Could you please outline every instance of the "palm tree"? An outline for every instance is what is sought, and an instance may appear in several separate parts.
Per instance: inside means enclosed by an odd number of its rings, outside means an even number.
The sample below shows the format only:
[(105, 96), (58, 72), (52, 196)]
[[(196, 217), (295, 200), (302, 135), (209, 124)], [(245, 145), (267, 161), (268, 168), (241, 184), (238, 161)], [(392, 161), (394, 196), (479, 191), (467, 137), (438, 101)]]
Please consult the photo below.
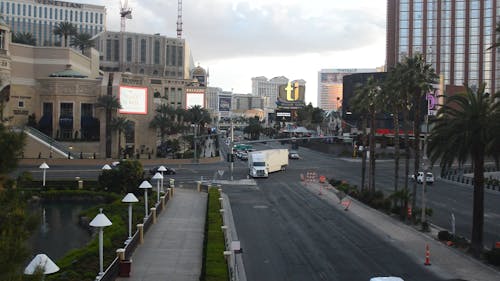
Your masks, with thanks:
[(13, 37), (12, 40), (13, 43), (17, 43), (22, 44), (35, 46), (36, 44), (36, 39), (31, 32), (16, 32)]
[(156, 114), (149, 124), (150, 128), (157, 128), (160, 132), (161, 144), (165, 143), (165, 137), (169, 131), (173, 126), (173, 120), (175, 117), (175, 109), (165, 104), (160, 104), (155, 110)]
[(492, 156), (497, 160), (499, 141), (498, 134), (500, 127), (500, 104), (498, 100), (499, 94), (492, 96), (484, 92), (486, 84), (483, 84), (475, 91), (469, 87), (465, 93), (458, 94), (447, 98), (445, 105), (438, 110), (437, 118), (432, 122), (434, 126), (431, 130), (427, 149), (432, 163), (439, 161), (442, 171), (448, 168), (457, 160), (460, 166), (470, 159), (473, 166), (473, 183), (474, 187), (473, 202), (473, 214), (471, 246), (472, 253), (477, 257), (481, 254), (483, 247), (484, 203), (484, 161), (486, 156)]
[(111, 119), (110, 128), (113, 131), (117, 131), (118, 133), (118, 155), (120, 159), (122, 155), (122, 151), (121, 142), (122, 134), (127, 128), (130, 124), (130, 120), (128, 120), (124, 117), (116, 117)]
[(495, 43), (486, 50), (490, 50), (496, 48), (500, 46), (500, 22), (498, 22), (496, 27), (495, 29), (495, 33), (499, 35), (497, 38)]
[(68, 37), (72, 36), (77, 34), (77, 27), (70, 22), (65, 21), (59, 23), (54, 27), (53, 32), (56, 35), (63, 38), (62, 46), (67, 48), (68, 44)]
[(360, 84), (356, 88), (354, 97), (351, 99), (350, 103), (353, 112), (360, 114), (362, 125), (362, 145), (363, 149), (361, 155), (362, 159), (361, 180), (361, 189), (365, 189), (366, 160), (367, 135), (367, 127), (368, 109), (366, 99), (367, 93), (367, 89)]
[(83, 54), (85, 50), (94, 47), (94, 42), (91, 38), (93, 36), (87, 33), (79, 33), (72, 37), (71, 40), (70, 46), (77, 47), (79, 48), (82, 53)]
[(365, 97), (368, 107), (367, 107), (370, 119), (369, 149), (370, 149), (369, 175), (369, 190), (375, 190), (375, 148), (376, 144), (375, 135), (376, 127), (375, 123), (376, 115), (381, 107), (381, 98), (383, 97), (380, 92), (381, 92), (381, 88), (378, 81), (376, 81), (372, 76), (369, 77), (365, 86), (368, 95)]
[[(421, 131), (420, 126), (422, 122), (422, 116), (423, 105), (425, 102), (425, 95), (433, 89), (433, 84), (437, 83), (438, 76), (435, 72), (431, 65), (426, 63), (425, 59), (421, 54), (417, 54), (412, 57), (406, 57), (403, 61), (399, 70), (401, 74), (401, 88), (400, 88), (404, 96), (408, 96), (411, 108), (407, 109), (413, 111), (413, 130), (415, 138), (414, 145), (414, 174), (417, 175), (420, 165), (420, 144), (419, 140)], [(416, 206), (416, 195), (417, 183), (416, 180), (413, 184), (412, 197), (412, 206)]]
[(0, 94), (0, 123), (3, 123), (4, 119), (4, 111), (5, 103), (7, 103), (10, 99), (10, 85), (3, 85), (3, 81), (0, 80), (0, 89), (1, 87)]
[(111, 138), (111, 121), (113, 112), (121, 108), (119, 100), (115, 97), (111, 95), (103, 95), (98, 98), (97, 102), (96, 107), (105, 109), (105, 144), (105, 148), (106, 154), (105, 152), (107, 158), (111, 158), (111, 143), (112, 145)]

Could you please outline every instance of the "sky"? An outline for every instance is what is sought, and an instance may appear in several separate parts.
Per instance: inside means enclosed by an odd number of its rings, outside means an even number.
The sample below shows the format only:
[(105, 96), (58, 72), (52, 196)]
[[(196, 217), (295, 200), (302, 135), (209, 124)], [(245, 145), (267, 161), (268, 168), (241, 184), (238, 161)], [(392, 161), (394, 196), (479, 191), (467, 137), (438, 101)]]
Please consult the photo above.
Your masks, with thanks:
[[(209, 86), (221, 88), (236, 93), (251, 93), (251, 77), (264, 76), (270, 79), (277, 76), (284, 76), (291, 80), (302, 79), (306, 80), (306, 102), (317, 106), (317, 95), (318, 73), (321, 69), (342, 68), (373, 68), (385, 65), (386, 25), (386, 0), (194, 0), (183, 0), (182, 14), (183, 28), (182, 36), (189, 45), (195, 64), (209, 70)], [(132, 19), (126, 22), (126, 31), (150, 34), (158, 33), (176, 38), (177, 0), (128, 0), (128, 7), (132, 9)], [(120, 0), (69, 0), (67, 1), (106, 6), (107, 14), (107, 30), (120, 31)]]

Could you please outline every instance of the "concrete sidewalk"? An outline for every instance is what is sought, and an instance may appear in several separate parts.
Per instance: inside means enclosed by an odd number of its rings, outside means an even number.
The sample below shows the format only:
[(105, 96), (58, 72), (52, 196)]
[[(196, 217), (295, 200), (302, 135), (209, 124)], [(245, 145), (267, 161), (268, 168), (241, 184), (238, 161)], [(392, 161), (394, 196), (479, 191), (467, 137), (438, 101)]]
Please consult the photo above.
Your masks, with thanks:
[(156, 224), (152, 225), (149, 231), (145, 233), (144, 244), (140, 244), (132, 256), (132, 264), (130, 277), (115, 279), (121, 281), (158, 281), (162, 280), (177, 281), (198, 281), (201, 273), (202, 264), (203, 244), (207, 198), (207, 193), (199, 192), (190, 189), (176, 188), (173, 198), (167, 202), (166, 208), (160, 215)]
[[(430, 248), (430, 259), (431, 265), (425, 267), (445, 280), (491, 281), (500, 280), (500, 272), (494, 268), (480, 262), (468, 256), (456, 249), (452, 248), (437, 240), (437, 233), (424, 233), (419, 231), (414, 228), (356, 201), (351, 199), (351, 203), (345, 214), (376, 232), (379, 236), (393, 244), (414, 259), (416, 263), (424, 264), (425, 258), (425, 248), (428, 244)], [(320, 185), (316, 183), (304, 185), (305, 187), (333, 205), (340, 209), (344, 209), (333, 189), (322, 189), (320, 194)], [(351, 198), (343, 198), (344, 203)]]

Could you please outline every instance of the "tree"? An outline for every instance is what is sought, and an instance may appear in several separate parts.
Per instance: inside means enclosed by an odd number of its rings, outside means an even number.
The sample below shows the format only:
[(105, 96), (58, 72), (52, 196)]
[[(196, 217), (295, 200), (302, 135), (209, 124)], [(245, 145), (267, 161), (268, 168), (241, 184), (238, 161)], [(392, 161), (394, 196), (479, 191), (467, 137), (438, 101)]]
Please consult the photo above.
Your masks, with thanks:
[(365, 185), (366, 173), (366, 158), (367, 136), (367, 127), (368, 111), (367, 104), (365, 100), (366, 94), (366, 88), (359, 84), (355, 87), (355, 96), (351, 99), (350, 104), (352, 108), (353, 112), (357, 112), (360, 116), (361, 120), (362, 140), (362, 145), (363, 149), (361, 155), (362, 159), (361, 180), (361, 189), (365, 189), (366, 183)]
[(0, 93), (0, 123), (3, 123), (4, 121), (4, 111), (5, 103), (7, 103), (10, 99), (10, 85), (3, 85), (3, 81), (0, 81), (1, 88)]
[(198, 105), (188, 108), (188, 112), (187, 116), (189, 121), (193, 124), (197, 124), (203, 127), (211, 122), (211, 118), (209, 112), (205, 109)]
[(93, 36), (87, 33), (78, 33), (73, 37), (71, 39), (70, 46), (77, 47), (79, 48), (82, 53), (83, 54), (85, 50), (94, 47), (94, 42), (91, 38)]
[(112, 131), (117, 131), (118, 133), (118, 150), (119, 159), (122, 155), (122, 151), (121, 142), (122, 134), (127, 128), (130, 124), (130, 121), (128, 120), (124, 117), (114, 117), (116, 118), (112, 118), (110, 126)]
[(110, 125), (112, 117), (113, 112), (121, 108), (119, 100), (115, 97), (111, 95), (103, 95), (98, 98), (97, 102), (96, 107), (105, 109), (105, 123), (106, 121), (105, 128), (105, 148), (106, 154), (105, 152), (107, 158), (111, 158), (111, 143), (112, 145), (111, 136), (111, 127)]
[(494, 49), (500, 46), (500, 22), (498, 22), (496, 27), (495, 29), (495, 33), (498, 35), (495, 43), (486, 50), (489, 50)]
[(471, 249), (474, 256), (479, 257), (483, 249), (484, 203), (484, 161), (486, 156), (492, 156), (498, 160), (499, 154), (500, 107), (499, 94), (492, 96), (484, 92), (486, 84), (482, 84), (476, 91), (469, 88), (463, 93), (448, 97), (445, 104), (438, 110), (437, 117), (432, 122), (434, 126), (430, 133), (427, 150), (432, 163), (439, 162), (442, 170), (448, 168), (457, 160), (460, 166), (470, 159), (473, 166), (473, 183), (474, 187), (473, 198), (473, 216), (471, 242)]
[(77, 27), (70, 22), (64, 21), (65, 22), (60, 22), (54, 27), (53, 32), (56, 35), (62, 38), (63, 39), (62, 46), (67, 48), (68, 44), (68, 37), (72, 36), (77, 34)]
[(24, 147), (25, 139), (25, 135), (9, 131), (7, 129), (3, 124), (0, 124), (0, 152), (2, 156), (0, 159), (0, 190), (2, 190), (9, 173), (15, 170), (18, 162), (18, 158), (22, 152)]
[(22, 44), (35, 46), (36, 44), (36, 39), (31, 32), (16, 32), (13, 36), (12, 41), (13, 43), (17, 43)]
[[(420, 165), (420, 145), (419, 138), (421, 130), (419, 129), (422, 122), (422, 112), (424, 108), (423, 104), (426, 104), (425, 97), (433, 88), (433, 84), (437, 83), (438, 76), (435, 72), (431, 65), (426, 63), (425, 59), (421, 54), (417, 54), (412, 57), (406, 57), (401, 64), (400, 71), (401, 77), (400, 75), (401, 82), (400, 86), (405, 96), (409, 97), (411, 108), (407, 108), (413, 112), (413, 130), (415, 138), (414, 145), (414, 175), (417, 175)], [(413, 184), (412, 197), (412, 206), (416, 206), (416, 193), (417, 183), (416, 180)]]
[(258, 140), (262, 131), (262, 127), (258, 116), (254, 116), (256, 117), (250, 118), (248, 120), (248, 127), (247, 125), (244, 129), (244, 133), (249, 134), (251, 140)]

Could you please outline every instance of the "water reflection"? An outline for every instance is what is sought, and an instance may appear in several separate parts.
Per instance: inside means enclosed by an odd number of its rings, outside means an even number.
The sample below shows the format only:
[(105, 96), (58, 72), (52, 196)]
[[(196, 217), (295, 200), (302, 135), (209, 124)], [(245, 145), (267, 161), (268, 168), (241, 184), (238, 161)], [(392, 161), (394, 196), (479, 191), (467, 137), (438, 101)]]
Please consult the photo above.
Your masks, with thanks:
[(33, 256), (39, 253), (43, 253), (55, 260), (61, 258), (70, 250), (81, 247), (87, 243), (91, 237), (89, 231), (78, 224), (78, 214), (82, 211), (93, 206), (93, 203), (75, 202), (43, 202), (32, 206), (32, 211), (40, 217), (41, 223), (31, 238), (29, 244), (32, 249)]

